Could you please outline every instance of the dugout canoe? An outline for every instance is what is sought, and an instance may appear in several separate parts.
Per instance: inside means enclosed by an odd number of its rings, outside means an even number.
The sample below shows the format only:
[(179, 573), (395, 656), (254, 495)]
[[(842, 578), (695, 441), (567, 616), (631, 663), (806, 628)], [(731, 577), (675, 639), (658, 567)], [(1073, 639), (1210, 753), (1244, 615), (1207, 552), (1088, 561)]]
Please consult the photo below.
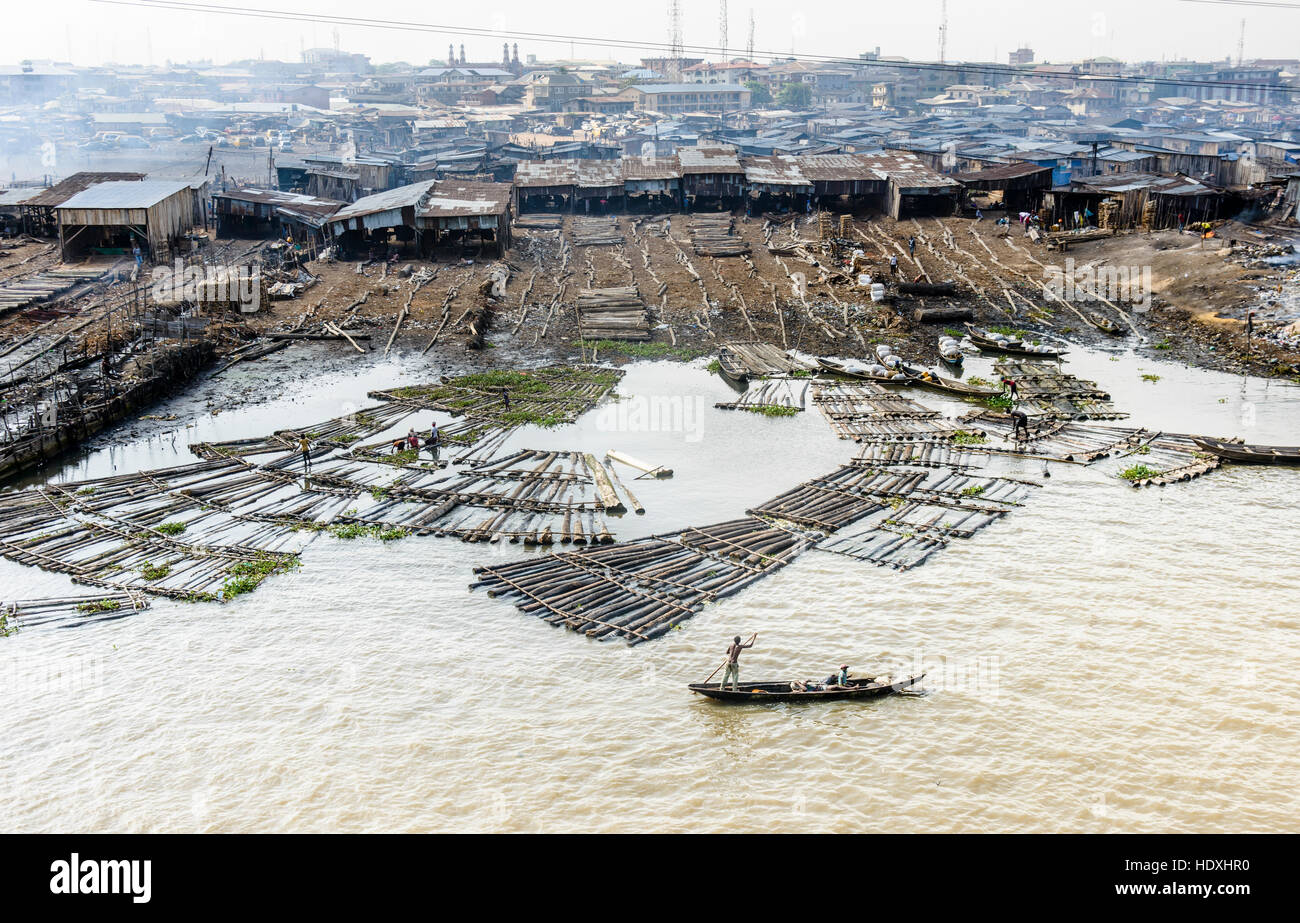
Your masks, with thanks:
[(1227, 441), (1206, 437), (1193, 436), (1194, 443), (1203, 450), (1226, 460), (1248, 464), (1263, 464), (1300, 466), (1300, 446), (1280, 446), (1254, 445)]
[(1087, 317), (1090, 324), (1100, 330), (1110, 335), (1117, 336), (1123, 334), (1118, 325), (1108, 318), (1098, 312), (1088, 312)]
[(832, 359), (818, 358), (817, 363), (823, 371), (842, 376), (888, 384), (906, 385), (910, 383), (910, 379), (904, 371), (902, 378), (894, 378), (890, 376), (877, 376), (856, 368), (850, 368), (847, 364)]
[(944, 377), (929, 371), (903, 366), (903, 370), (913, 384), (941, 392), (963, 397), (987, 398), (995, 396), (1002, 392), (998, 389), (984, 388), (954, 379)]
[(771, 681), (739, 684), (737, 691), (720, 688), (720, 683), (704, 683), (688, 684), (689, 691), (718, 701), (733, 704), (744, 704), (778, 702), (816, 702), (849, 699), (868, 699), (894, 694), (910, 688), (921, 681), (926, 674), (922, 673), (893, 680), (889, 677), (875, 678), (851, 678), (848, 687), (802, 692), (793, 691), (790, 681)]
[(1026, 357), (1050, 359), (1059, 358), (1065, 355), (1067, 351), (1054, 349), (1042, 350), (1031, 350), (1024, 346), (1022, 341), (1010, 341), (1005, 344), (1000, 343), (985, 333), (981, 332), (971, 324), (966, 324), (969, 338), (979, 349)]
[(724, 347), (718, 354), (719, 371), (723, 378), (739, 386), (743, 386), (747, 383), (749, 376), (748, 371), (729, 350)]

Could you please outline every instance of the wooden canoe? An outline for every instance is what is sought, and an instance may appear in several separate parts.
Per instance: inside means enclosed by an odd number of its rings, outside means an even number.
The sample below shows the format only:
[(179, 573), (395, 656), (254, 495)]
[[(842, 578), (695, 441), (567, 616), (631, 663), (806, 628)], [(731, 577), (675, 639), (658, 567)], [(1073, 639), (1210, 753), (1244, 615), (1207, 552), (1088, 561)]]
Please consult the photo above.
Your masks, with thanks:
[(1015, 341), (1015, 343), (1001, 344), (970, 324), (966, 324), (968, 333), (972, 342), (981, 349), (1013, 355), (1047, 359), (1058, 358), (1066, 354), (1066, 350), (1058, 350), (1036, 351), (1025, 348), (1022, 341)]
[(928, 371), (916, 369), (905, 365), (903, 369), (913, 384), (934, 390), (963, 397), (973, 397), (982, 398), (995, 396), (1002, 392), (998, 389), (984, 388), (954, 379), (947, 378)]
[(737, 385), (745, 385), (749, 377), (747, 369), (724, 347), (719, 353), (718, 359), (721, 376)]
[(893, 694), (913, 686), (924, 678), (924, 673), (901, 678), (891, 682), (885, 681), (877, 682), (875, 678), (850, 678), (848, 687), (833, 688), (814, 691), (797, 692), (792, 689), (790, 681), (776, 682), (740, 683), (736, 691), (721, 688), (719, 683), (698, 683), (687, 686), (691, 692), (719, 701), (734, 704), (780, 702), (816, 702), (849, 699), (867, 699)]
[(1112, 320), (1097, 312), (1089, 312), (1087, 316), (1088, 320), (1091, 325), (1104, 332), (1111, 335), (1121, 335), (1121, 330)]
[(1300, 466), (1300, 446), (1278, 446), (1256, 445), (1232, 442), (1205, 437), (1192, 437), (1195, 444), (1203, 450), (1226, 460), (1249, 464), (1263, 464)]
[(863, 371), (852, 370), (845, 364), (832, 359), (818, 358), (817, 361), (822, 370), (835, 374), (853, 378), (891, 384), (905, 385), (909, 383), (909, 377), (897, 379), (888, 376), (882, 377), (869, 374)]

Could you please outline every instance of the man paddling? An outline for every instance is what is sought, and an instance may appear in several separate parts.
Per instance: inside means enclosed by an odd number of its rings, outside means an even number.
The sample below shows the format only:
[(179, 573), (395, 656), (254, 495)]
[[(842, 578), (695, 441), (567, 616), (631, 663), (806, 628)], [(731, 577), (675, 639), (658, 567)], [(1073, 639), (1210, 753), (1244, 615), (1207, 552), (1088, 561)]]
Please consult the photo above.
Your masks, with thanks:
[(727, 659), (720, 689), (725, 689), (729, 677), (732, 683), (732, 691), (738, 691), (739, 669), (738, 659), (742, 651), (752, 647), (756, 639), (757, 633), (753, 637), (749, 643), (742, 643), (740, 636), (735, 636), (732, 643), (727, 650)]

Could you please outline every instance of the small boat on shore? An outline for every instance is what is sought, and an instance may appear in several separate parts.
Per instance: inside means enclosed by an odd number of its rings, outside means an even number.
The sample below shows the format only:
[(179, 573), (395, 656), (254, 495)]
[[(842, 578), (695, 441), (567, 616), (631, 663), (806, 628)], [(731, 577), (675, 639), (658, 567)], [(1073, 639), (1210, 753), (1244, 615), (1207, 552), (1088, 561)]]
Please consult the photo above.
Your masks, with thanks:
[(1053, 359), (1065, 355), (1067, 351), (1026, 344), (1022, 339), (1004, 337), (1000, 339), (986, 332), (982, 332), (972, 325), (967, 323), (968, 337), (979, 349), (1027, 357)]
[(717, 682), (689, 684), (690, 691), (718, 701), (734, 704), (744, 704), (778, 702), (805, 702), (876, 698), (900, 692), (910, 688), (923, 679), (926, 673), (895, 679), (891, 677), (850, 678), (848, 686), (799, 691), (791, 681), (770, 681), (740, 684), (735, 691), (721, 688)]
[(1196, 436), (1192, 440), (1201, 449), (1223, 459), (1244, 464), (1264, 464), (1294, 466), (1300, 466), (1300, 446), (1278, 446), (1254, 445)]
[(1088, 312), (1087, 317), (1090, 324), (1100, 330), (1110, 335), (1117, 336), (1123, 334), (1118, 325), (1108, 318), (1098, 312)]

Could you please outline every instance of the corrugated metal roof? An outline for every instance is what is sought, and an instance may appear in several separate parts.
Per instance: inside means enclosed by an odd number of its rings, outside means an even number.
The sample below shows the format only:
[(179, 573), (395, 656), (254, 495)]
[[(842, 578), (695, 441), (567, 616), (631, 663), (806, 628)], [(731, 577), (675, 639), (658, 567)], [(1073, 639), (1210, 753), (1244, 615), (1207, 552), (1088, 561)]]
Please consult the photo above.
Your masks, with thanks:
[(58, 209), (147, 209), (181, 191), (189, 191), (189, 180), (147, 180), (143, 181), (116, 181), (99, 183), (71, 197), (60, 205)]
[(693, 147), (678, 147), (677, 156), (683, 174), (740, 174), (744, 172), (737, 153), (734, 148), (721, 146), (698, 145)]
[(295, 193), (255, 188), (242, 188), (215, 193), (213, 198), (223, 198), (232, 200), (250, 202), (272, 206), (277, 210), (296, 217), (326, 218), (334, 214), (346, 203), (335, 200)]
[(24, 203), (29, 206), (52, 207), (60, 205), (77, 194), (97, 184), (115, 181), (139, 181), (145, 179), (145, 174), (128, 172), (80, 172), (70, 176)]
[(335, 214), (332, 220), (337, 221), (408, 207), (418, 206), (434, 187), (436, 180), (427, 180), (399, 187), (364, 197), (345, 207)]
[(35, 187), (33, 188), (18, 188), (0, 191), (0, 206), (12, 206), (23, 204), (29, 199), (43, 192), (43, 188)]
[(801, 159), (787, 156), (779, 156), (763, 157), (748, 157), (744, 161), (746, 181), (757, 185), (803, 187), (812, 188), (812, 182), (801, 172), (799, 164)]
[(449, 179), (438, 181), (426, 204), (416, 211), (419, 218), (440, 218), (470, 216), (497, 215), (504, 213), (508, 207), (513, 187), (507, 183), (475, 182)]
[(555, 160), (553, 161), (524, 161), (517, 165), (514, 181), (517, 187), (524, 188), (577, 185), (577, 169), (574, 161)]
[(625, 181), (636, 181), (676, 179), (680, 177), (680, 166), (675, 156), (662, 157), (626, 155), (622, 159), (622, 174)]

